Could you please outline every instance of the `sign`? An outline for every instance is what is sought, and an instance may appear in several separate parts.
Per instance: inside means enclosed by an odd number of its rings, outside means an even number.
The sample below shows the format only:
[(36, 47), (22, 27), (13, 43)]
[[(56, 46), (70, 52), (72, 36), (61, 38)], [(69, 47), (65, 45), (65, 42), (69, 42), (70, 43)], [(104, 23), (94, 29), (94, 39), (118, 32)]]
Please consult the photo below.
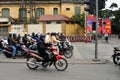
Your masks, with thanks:
[(108, 34), (111, 34), (111, 20), (109, 19), (103, 19), (103, 24), (104, 22), (103, 27), (103, 33), (106, 34), (104, 33)]
[[(98, 33), (102, 34), (102, 33), (106, 34), (105, 33), (107, 34), (111, 34), (111, 20), (109, 19), (104, 19), (103, 17), (102, 22), (103, 25), (99, 25), (101, 24), (101, 20), (100, 22), (101, 18), (99, 18), (98, 21)], [(86, 29), (87, 33), (90, 33), (94, 31), (93, 29), (95, 29), (92, 27), (97, 27), (95, 26), (97, 25), (93, 26), (93, 23), (96, 22), (96, 18), (93, 16), (86, 16)]]

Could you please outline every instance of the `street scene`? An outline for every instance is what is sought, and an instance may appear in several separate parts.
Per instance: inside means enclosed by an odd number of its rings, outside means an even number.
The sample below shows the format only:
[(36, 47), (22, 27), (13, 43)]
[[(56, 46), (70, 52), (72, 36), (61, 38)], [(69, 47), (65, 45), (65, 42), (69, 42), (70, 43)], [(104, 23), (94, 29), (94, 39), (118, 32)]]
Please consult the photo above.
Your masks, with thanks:
[(0, 79), (3, 80), (61, 80), (116, 80), (120, 80), (120, 1), (118, 0), (60, 0), (2, 0), (0, 3)]

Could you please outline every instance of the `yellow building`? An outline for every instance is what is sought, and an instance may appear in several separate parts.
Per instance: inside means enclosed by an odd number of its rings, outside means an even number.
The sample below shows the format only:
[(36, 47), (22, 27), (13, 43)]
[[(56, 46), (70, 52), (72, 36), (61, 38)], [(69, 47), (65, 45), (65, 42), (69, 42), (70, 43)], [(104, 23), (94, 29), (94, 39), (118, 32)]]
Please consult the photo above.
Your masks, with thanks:
[[(0, 17), (3, 18), (8, 18), (11, 23), (11, 25), (8, 25), (8, 27), (4, 27), (4, 22), (0, 22), (2, 25), (0, 25), (2, 29), (3, 27), (5, 28), (6, 31), (4, 32), (8, 32), (11, 31), (11, 28), (8, 28), (13, 24), (21, 24), (19, 23), (24, 24), (35, 23), (39, 23), (39, 21), (38, 21), (40, 16), (43, 15), (49, 15), (47, 14), (53, 15), (60, 14), (64, 15), (68, 17), (72, 17), (73, 15), (82, 13), (84, 10), (84, 6), (83, 1), (85, 0), (4, 0), (0, 1)], [(28, 30), (23, 30), (26, 31)], [(0, 34), (2, 34), (1, 32)]]

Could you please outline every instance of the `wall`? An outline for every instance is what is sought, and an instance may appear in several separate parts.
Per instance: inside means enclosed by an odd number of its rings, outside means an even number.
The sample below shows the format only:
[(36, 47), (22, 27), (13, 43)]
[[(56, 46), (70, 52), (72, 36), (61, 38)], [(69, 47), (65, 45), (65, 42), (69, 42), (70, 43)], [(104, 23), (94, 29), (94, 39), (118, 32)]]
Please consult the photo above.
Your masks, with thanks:
[(21, 25), (11, 25), (11, 32), (14, 33), (24, 35), (25, 29), (24, 28), (24, 24), (19, 24)]
[(65, 31), (66, 29), (65, 33), (66, 31), (66, 35), (79, 35), (84, 34), (84, 27), (83, 29), (80, 25), (74, 24), (66, 24)]
[(57, 24), (54, 22), (50, 23), (52, 24), (46, 24), (46, 32), (62, 32), (61, 26), (63, 26), (61, 24)]
[(38, 33), (43, 33), (43, 25), (41, 24), (28, 24), (28, 29), (27, 27), (28, 31), (27, 29), (29, 35), (30, 34), (33, 32)]

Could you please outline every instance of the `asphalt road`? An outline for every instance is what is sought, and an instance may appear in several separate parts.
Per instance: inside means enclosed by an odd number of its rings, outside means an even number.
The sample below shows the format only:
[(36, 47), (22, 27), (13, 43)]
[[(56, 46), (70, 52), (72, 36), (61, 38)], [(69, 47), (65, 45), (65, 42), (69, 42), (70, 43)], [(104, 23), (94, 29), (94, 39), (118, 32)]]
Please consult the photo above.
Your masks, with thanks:
[(28, 69), (24, 63), (0, 63), (0, 80), (120, 80), (120, 71), (119, 67), (112, 64), (113, 63), (101, 64), (69, 64), (69, 66), (67, 70), (65, 71), (57, 71), (54, 67), (50, 67), (46, 69), (40, 68), (39, 68), (36, 70), (32, 70)]

